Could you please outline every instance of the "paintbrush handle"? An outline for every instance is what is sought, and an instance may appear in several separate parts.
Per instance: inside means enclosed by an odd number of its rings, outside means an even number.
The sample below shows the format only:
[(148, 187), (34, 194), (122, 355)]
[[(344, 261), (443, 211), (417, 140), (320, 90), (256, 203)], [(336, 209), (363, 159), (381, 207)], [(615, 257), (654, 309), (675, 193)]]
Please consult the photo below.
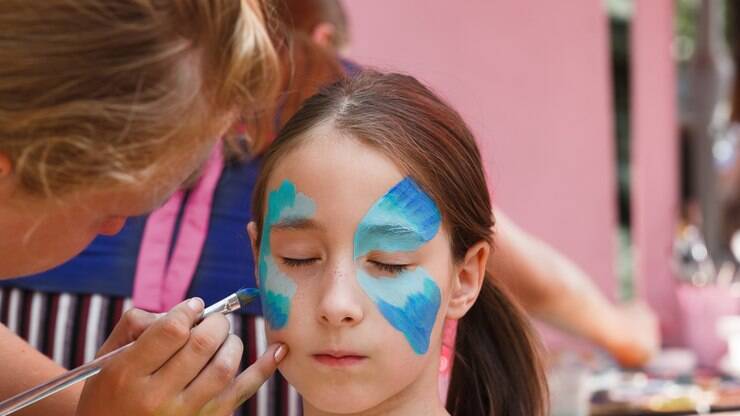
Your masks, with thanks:
[(4, 416), (9, 415), (25, 407), (29, 406), (70, 386), (87, 379), (97, 374), (101, 371), (103, 364), (119, 354), (129, 348), (134, 343), (130, 343), (121, 347), (83, 365), (67, 372), (56, 378), (28, 390), (0, 403), (0, 416)]
[[(23, 392), (4, 401), (0, 402), (0, 416), (7, 416), (21, 409), (31, 405), (73, 385), (94, 376), (100, 372), (104, 364), (112, 358), (129, 348), (134, 343), (132, 342), (65, 373), (54, 379)], [(205, 309), (197, 320), (196, 324), (212, 314), (218, 313), (227, 314), (239, 309), (242, 306), (238, 298), (237, 294), (233, 294)]]

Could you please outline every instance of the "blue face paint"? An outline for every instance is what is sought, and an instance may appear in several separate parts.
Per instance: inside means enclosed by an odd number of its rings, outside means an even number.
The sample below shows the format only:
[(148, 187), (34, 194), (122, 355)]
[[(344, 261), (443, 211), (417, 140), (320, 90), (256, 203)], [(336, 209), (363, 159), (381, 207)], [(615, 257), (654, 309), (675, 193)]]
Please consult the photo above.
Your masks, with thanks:
[[(434, 201), (411, 179), (407, 177), (394, 187), (371, 207), (358, 226), (354, 240), (355, 260), (373, 251), (393, 252), (402, 251), (415, 251), (432, 239), (438, 233), (441, 223), (441, 215)], [(422, 267), (417, 267), (413, 270), (402, 272), (392, 277), (373, 277), (363, 270), (358, 270), (358, 279), (362, 288), (378, 307), (380, 311), (393, 327), (402, 332), (416, 354), (424, 354), (428, 350), (431, 333), (441, 301), (440, 289), (428, 273)]]
[(354, 240), (354, 253), (355, 258), (363, 256), (374, 250), (383, 251), (414, 251), (433, 238), (438, 231), (441, 221), (441, 216), (435, 203), (412, 179), (407, 177), (400, 182), (378, 201), (373, 205), (358, 226)]
[(270, 238), (272, 226), (277, 223), (294, 222), (308, 219), (315, 214), (315, 205), (311, 199), (305, 195), (297, 192), (294, 184), (286, 179), (279, 188), (269, 193), (260, 246), (259, 265), (260, 288), (264, 317), (273, 329), (281, 329), (287, 322), (290, 312), (290, 302), (296, 291), (296, 283), (280, 271), (271, 254)]
[(402, 332), (411, 346), (414, 352), (421, 355), (427, 352), (432, 331), (441, 300), (441, 296), (439, 288), (429, 274), (420, 266), (411, 271), (403, 272), (393, 277), (373, 277), (363, 270), (358, 271), (358, 278), (360, 285), (377, 306), (382, 314), (394, 328)]

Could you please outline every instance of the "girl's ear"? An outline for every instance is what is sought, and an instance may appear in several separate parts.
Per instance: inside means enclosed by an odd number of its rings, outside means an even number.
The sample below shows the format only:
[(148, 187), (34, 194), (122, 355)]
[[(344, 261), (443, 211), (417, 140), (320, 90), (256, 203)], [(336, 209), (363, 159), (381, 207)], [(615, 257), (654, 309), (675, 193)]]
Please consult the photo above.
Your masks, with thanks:
[(469, 248), (462, 262), (455, 267), (450, 298), (448, 303), (447, 314), (447, 319), (461, 319), (472, 306), (475, 302), (486, 277), (486, 266), (490, 250), (490, 245), (485, 241), (480, 241)]
[(259, 288), (259, 268), (258, 251), (257, 238), (258, 236), (256, 224), (254, 221), (250, 221), (247, 226), (247, 231), (249, 235), (253, 257), (255, 278), (256, 284)]

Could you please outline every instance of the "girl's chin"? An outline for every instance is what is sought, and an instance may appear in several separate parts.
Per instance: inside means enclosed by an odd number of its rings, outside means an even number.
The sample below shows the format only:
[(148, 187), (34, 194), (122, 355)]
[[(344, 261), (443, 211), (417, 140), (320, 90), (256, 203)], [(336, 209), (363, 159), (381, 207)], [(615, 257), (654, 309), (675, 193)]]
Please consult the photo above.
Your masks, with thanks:
[(368, 391), (359, 392), (355, 391), (346, 391), (340, 388), (338, 389), (321, 389), (325, 391), (317, 391), (309, 392), (303, 396), (303, 400), (312, 408), (325, 413), (336, 414), (354, 414), (363, 412), (373, 408), (383, 401), (383, 397), (369, 397)]
[(339, 403), (336, 399), (333, 401), (325, 401), (317, 405), (311, 404), (311, 408), (315, 409), (322, 413), (333, 414), (356, 414), (364, 412), (372, 407), (359, 406), (355, 403), (350, 403), (344, 400)]

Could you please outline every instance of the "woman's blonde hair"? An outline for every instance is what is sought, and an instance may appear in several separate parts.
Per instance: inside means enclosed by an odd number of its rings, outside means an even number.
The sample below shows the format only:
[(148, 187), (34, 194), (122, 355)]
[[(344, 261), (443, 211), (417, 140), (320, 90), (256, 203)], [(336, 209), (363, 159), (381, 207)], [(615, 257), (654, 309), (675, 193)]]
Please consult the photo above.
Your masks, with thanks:
[(192, 146), (198, 140), (212, 139), (233, 117), (271, 103), (278, 74), (276, 56), (264, 24), (261, 0), (0, 0), (0, 152), (11, 159), (21, 189), (32, 194), (57, 195), (91, 186), (136, 181), (176, 147)]

